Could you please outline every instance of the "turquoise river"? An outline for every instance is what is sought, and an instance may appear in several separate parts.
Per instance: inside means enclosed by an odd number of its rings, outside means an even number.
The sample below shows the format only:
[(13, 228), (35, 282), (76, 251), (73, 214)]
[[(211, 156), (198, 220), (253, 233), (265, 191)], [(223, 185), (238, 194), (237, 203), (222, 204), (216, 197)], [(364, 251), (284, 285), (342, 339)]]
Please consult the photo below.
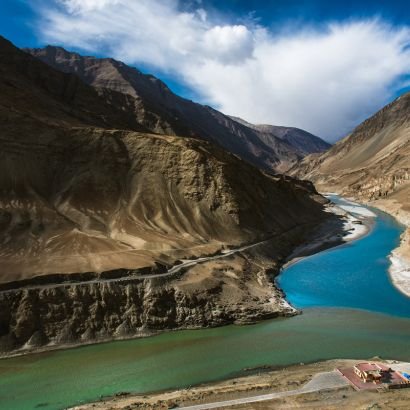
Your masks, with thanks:
[(397, 291), (389, 281), (387, 256), (398, 244), (402, 227), (386, 214), (376, 211), (377, 215), (373, 229), (368, 235), (350, 244), (341, 246), (304, 259), (284, 270), (278, 280), (291, 303), (303, 310), (303, 314), (292, 318), (267, 321), (251, 326), (230, 326), (212, 329), (172, 332), (149, 338), (115, 342), (0, 360), (0, 409), (62, 409), (68, 406), (98, 399), (102, 395), (110, 395), (120, 391), (143, 392), (180, 387), (230, 377), (241, 373), (244, 369), (266, 365), (278, 366), (335, 358), (364, 358), (378, 356), (410, 361), (410, 300)]

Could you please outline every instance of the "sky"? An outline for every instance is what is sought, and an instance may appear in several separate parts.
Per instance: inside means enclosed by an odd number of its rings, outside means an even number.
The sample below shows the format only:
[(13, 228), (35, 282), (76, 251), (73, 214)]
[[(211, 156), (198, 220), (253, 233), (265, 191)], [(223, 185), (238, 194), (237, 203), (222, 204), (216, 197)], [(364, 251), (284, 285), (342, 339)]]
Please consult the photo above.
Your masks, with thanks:
[(227, 114), (241, 117), (250, 122), (299, 127), (332, 142), (347, 134), (359, 123), (405, 91), (410, 90), (410, 16), (408, 2), (395, 0), (182, 0), (0, 0), (0, 33), (19, 47), (41, 47), (48, 44), (58, 45), (83, 54), (115, 58), (161, 78), (173, 91), (182, 96), (214, 107)]

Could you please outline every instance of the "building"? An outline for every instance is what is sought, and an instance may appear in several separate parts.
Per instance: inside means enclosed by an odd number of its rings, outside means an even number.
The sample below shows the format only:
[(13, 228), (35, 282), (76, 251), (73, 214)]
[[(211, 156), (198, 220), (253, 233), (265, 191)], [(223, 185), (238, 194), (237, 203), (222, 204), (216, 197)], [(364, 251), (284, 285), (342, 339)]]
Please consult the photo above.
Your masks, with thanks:
[(388, 367), (382, 364), (370, 363), (360, 363), (354, 366), (354, 373), (361, 379), (365, 382), (374, 383), (381, 383), (384, 379), (388, 379), (390, 374), (393, 370)]
[(391, 368), (381, 363), (375, 363), (363, 362), (357, 364), (353, 367), (343, 368), (338, 368), (337, 371), (342, 374), (342, 376), (346, 378), (355, 389), (359, 391), (364, 390), (395, 389), (410, 387), (410, 375), (406, 373), (394, 370)]

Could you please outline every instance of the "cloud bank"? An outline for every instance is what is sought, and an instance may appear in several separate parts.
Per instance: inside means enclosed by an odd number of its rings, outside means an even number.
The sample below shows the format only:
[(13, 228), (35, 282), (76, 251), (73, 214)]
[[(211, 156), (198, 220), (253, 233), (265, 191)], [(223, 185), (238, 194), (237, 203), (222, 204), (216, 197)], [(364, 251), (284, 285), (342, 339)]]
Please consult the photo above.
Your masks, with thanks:
[(87, 52), (109, 55), (133, 65), (144, 64), (177, 76), (194, 90), (206, 101), (226, 113), (239, 116), (251, 122), (300, 127), (331, 141), (343, 135), (389, 100), (397, 89), (403, 86), (405, 77), (410, 74), (410, 29), (393, 27), (379, 19), (333, 23), (316, 28), (299, 27), (293, 30), (276, 30), (274, 35), (266, 28), (256, 24), (230, 24), (220, 15), (217, 22), (211, 21), (200, 1), (191, 2), (189, 7), (176, 0), (56, 0), (40, 7), (39, 33), (44, 41), (82, 49)]

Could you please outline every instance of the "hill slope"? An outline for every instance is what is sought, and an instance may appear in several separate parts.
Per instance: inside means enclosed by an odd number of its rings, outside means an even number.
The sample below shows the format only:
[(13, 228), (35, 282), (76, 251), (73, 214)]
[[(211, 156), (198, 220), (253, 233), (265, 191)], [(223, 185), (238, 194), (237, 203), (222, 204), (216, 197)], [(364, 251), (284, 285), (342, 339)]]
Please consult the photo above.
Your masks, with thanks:
[(315, 154), (304, 159), (289, 172), (292, 175), (309, 179), (313, 181), (322, 189), (337, 189), (346, 194), (371, 200), (386, 197), (405, 187), (409, 183), (410, 133), (410, 92), (397, 99), (358, 126), (351, 134), (334, 145), (331, 149), (320, 155)]
[(328, 148), (328, 144), (318, 138), (313, 136), (315, 143), (311, 143), (311, 135), (302, 131), (295, 132), (288, 128), (289, 138), (284, 138), (277, 135), (272, 129), (267, 132), (246, 124), (238, 122), (208, 106), (204, 106), (182, 98), (174, 94), (163, 82), (153, 76), (144, 74), (138, 70), (113, 59), (89, 57), (70, 52), (58, 47), (49, 46), (43, 49), (26, 49), (30, 53), (53, 67), (62, 71), (76, 74), (85, 82), (93, 86), (103, 95), (109, 89), (126, 95), (130, 98), (128, 110), (133, 112), (140, 123), (152, 132), (170, 135), (197, 137), (217, 143), (229, 151), (257, 166), (269, 170), (284, 171), (308, 153), (322, 151)]

